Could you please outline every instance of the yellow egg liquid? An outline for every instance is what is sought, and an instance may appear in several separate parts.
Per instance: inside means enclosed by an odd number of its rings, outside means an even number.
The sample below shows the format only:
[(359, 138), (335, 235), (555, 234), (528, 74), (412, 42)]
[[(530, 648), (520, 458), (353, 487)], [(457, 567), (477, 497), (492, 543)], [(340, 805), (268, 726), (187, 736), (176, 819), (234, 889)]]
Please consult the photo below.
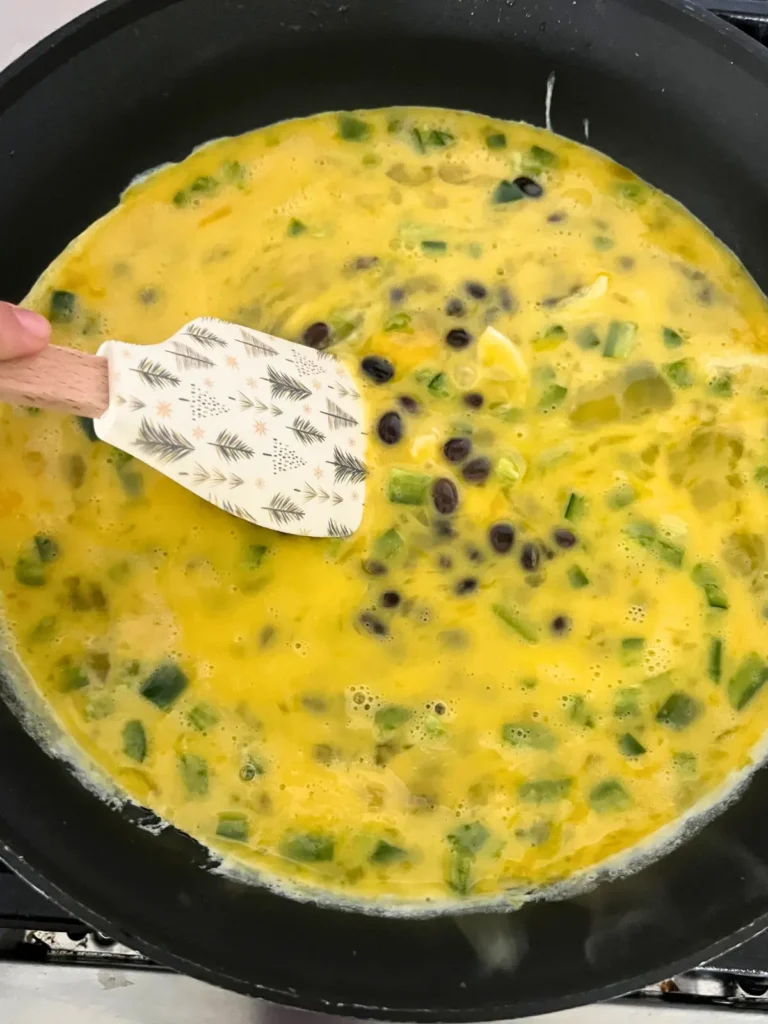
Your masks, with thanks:
[[(74, 241), (33, 288), (28, 305), (51, 316), (56, 343), (94, 352), (106, 338), (154, 345), (195, 316), (213, 316), (330, 349), (354, 372), (369, 413), (365, 521), (350, 539), (316, 540), (264, 531), (228, 515), (88, 434), (73, 417), (5, 407), (0, 411), (0, 592), (17, 652), (67, 734), (126, 793), (206, 844), (272, 878), (364, 900), (438, 901), (515, 894), (569, 878), (652, 836), (747, 767), (768, 722), (765, 519), (768, 512), (766, 301), (734, 257), (680, 206), (593, 150), (529, 126), (436, 109), (406, 108), (307, 118), (216, 142), (130, 187), (117, 208)], [(336, 480), (331, 466), (294, 498), (333, 506)], [(251, 442), (270, 437), (272, 412), (254, 411)], [(258, 358), (242, 354), (242, 389), (259, 374)]]

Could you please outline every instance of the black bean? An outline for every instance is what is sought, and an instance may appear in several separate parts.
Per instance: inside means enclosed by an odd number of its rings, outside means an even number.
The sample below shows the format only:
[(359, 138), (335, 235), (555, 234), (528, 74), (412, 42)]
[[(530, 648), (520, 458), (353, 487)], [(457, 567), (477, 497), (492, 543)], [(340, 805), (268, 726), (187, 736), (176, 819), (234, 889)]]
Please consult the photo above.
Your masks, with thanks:
[(458, 506), (459, 497), (456, 485), (449, 478), (439, 478), (432, 483), (432, 498), (434, 506), (439, 513), (446, 515), (453, 514)]
[(497, 553), (504, 554), (508, 553), (514, 545), (515, 535), (515, 530), (511, 523), (505, 522), (498, 522), (491, 527), (489, 533), (489, 538), (491, 546)]
[(403, 432), (403, 426), (401, 417), (398, 412), (391, 411), (382, 415), (379, 420), (377, 426), (377, 433), (380, 440), (387, 445), (393, 445), (401, 440)]
[(447, 344), (452, 348), (457, 349), (463, 349), (471, 343), (472, 339), (470, 332), (463, 328), (453, 328), (447, 332), (445, 339)]
[(554, 634), (559, 635), (563, 635), (570, 631), (571, 625), (571, 620), (566, 615), (558, 615), (551, 621), (551, 629)]
[(447, 709), (445, 705), (441, 702), (436, 702), (433, 709), (436, 715), (441, 715), (445, 714)]
[(398, 592), (394, 591), (386, 591), (381, 596), (380, 602), (383, 608), (392, 608), (396, 607), (400, 604), (401, 598)]
[(629, 270), (633, 269), (635, 265), (635, 259), (629, 256), (621, 256), (616, 260), (618, 267), (622, 270)]
[(553, 540), (561, 549), (571, 549), (577, 542), (577, 538), (574, 532), (567, 528), (555, 528), (552, 533)]
[(535, 572), (539, 566), (540, 560), (540, 552), (538, 546), (534, 543), (528, 542), (523, 545), (520, 556), (520, 563), (523, 569), (529, 572)]
[(391, 305), (399, 305), (404, 299), (406, 294), (404, 289), (400, 287), (395, 287), (390, 290), (389, 296)]
[(482, 551), (478, 548), (472, 545), (468, 545), (465, 550), (467, 558), (472, 562), (478, 564), (484, 561), (484, 556)]
[(479, 392), (474, 391), (472, 392), (468, 392), (464, 394), (463, 399), (464, 403), (469, 407), (475, 409), (481, 408), (484, 402), (484, 396)]
[(498, 300), (501, 307), (505, 312), (512, 312), (515, 308), (515, 301), (509, 288), (505, 285), (500, 285), (497, 290)]
[(466, 458), (471, 451), (472, 447), (470, 439), (466, 437), (454, 437), (445, 442), (443, 449), (443, 453), (445, 457), (449, 462), (456, 463), (460, 462)]
[(487, 295), (487, 289), (482, 283), (475, 281), (469, 281), (465, 283), (465, 289), (472, 298), (480, 300), (485, 298)]
[(567, 213), (560, 211), (556, 211), (551, 214), (547, 217), (547, 221), (551, 223), (557, 223), (565, 221), (567, 218)]
[(379, 258), (375, 256), (361, 256), (354, 259), (351, 265), (352, 269), (360, 270), (369, 269), (375, 266), (379, 263)]
[(454, 591), (457, 596), (464, 596), (473, 592), (478, 589), (478, 581), (476, 577), (465, 577), (457, 582), (455, 586)]
[(377, 636), (384, 636), (388, 633), (386, 625), (375, 615), (370, 612), (362, 612), (359, 618), (361, 625), (370, 633)]
[(445, 554), (441, 554), (437, 560), (438, 567), (443, 570), (450, 570), (453, 566), (453, 561), (450, 556)]
[(361, 362), (361, 368), (364, 374), (376, 384), (383, 384), (391, 380), (394, 374), (394, 366), (389, 360), (383, 357), (375, 355), (365, 356)]
[(387, 566), (383, 563), (374, 559), (370, 559), (363, 561), (362, 566), (364, 572), (369, 575), (374, 576), (381, 576), (387, 574)]
[(433, 523), (435, 534), (439, 537), (445, 539), (453, 538), (456, 534), (453, 524), (448, 520), (439, 519)]
[(406, 411), (412, 414), (418, 414), (420, 411), (420, 405), (418, 401), (409, 395), (400, 395), (397, 400), (401, 407)]
[(479, 485), (485, 483), (489, 476), (491, 471), (491, 464), (490, 459), (485, 456), (478, 456), (465, 463), (462, 469), (462, 476), (467, 483), (475, 484)]
[(321, 322), (315, 322), (306, 328), (302, 335), (302, 339), (305, 344), (317, 350), (323, 350), (330, 346), (331, 340), (330, 329), (327, 323)]
[(465, 313), (465, 307), (463, 302), (459, 298), (453, 297), (448, 300), (445, 309), (446, 315), (453, 317), (462, 317)]
[(513, 180), (515, 184), (527, 197), (534, 198), (538, 198), (542, 196), (544, 192), (543, 187), (533, 179), (526, 176), (521, 176)]

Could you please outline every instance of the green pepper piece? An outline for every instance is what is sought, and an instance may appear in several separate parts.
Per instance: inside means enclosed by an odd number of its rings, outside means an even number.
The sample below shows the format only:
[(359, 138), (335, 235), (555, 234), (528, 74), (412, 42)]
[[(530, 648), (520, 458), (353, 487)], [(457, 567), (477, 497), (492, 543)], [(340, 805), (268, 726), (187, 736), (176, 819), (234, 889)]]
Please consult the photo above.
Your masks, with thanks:
[(29, 641), (31, 644), (47, 642), (52, 639), (56, 632), (57, 622), (57, 617), (51, 614), (40, 619), (31, 630), (29, 634)]
[(672, 759), (674, 767), (680, 776), (684, 779), (690, 780), (696, 777), (698, 770), (698, 764), (696, 755), (691, 752), (685, 751), (673, 753)]
[(215, 192), (218, 188), (219, 183), (214, 177), (207, 175), (203, 175), (193, 180), (189, 188), (190, 193), (209, 195)]
[(280, 848), (281, 855), (287, 859), (303, 863), (314, 863), (329, 862), (334, 859), (335, 845), (334, 841), (331, 837), (317, 833), (307, 833), (293, 836), (284, 840)]
[(375, 725), (383, 732), (389, 732), (397, 730), (406, 724), (412, 716), (412, 711), (406, 707), (398, 705), (391, 704), (380, 708), (376, 711), (374, 718)]
[(60, 290), (54, 290), (51, 294), (49, 302), (49, 309), (48, 318), (51, 323), (71, 323), (76, 316), (78, 303), (76, 295), (70, 291)]
[(560, 800), (568, 794), (573, 780), (569, 778), (558, 778), (560, 779), (536, 780), (523, 783), (518, 786), (518, 795), (523, 802), (539, 804), (555, 802)]
[(207, 796), (209, 785), (209, 777), (207, 761), (203, 757), (193, 754), (181, 754), (178, 759), (179, 770), (188, 795), (193, 796)]
[(501, 732), (503, 742), (512, 746), (551, 751), (556, 748), (558, 741), (555, 735), (545, 726), (537, 723), (521, 722), (504, 723)]
[(92, 442), (95, 442), (99, 440), (94, 427), (93, 419), (88, 417), (76, 417), (77, 422), (80, 429), (87, 439)]
[(86, 673), (82, 667), (69, 661), (64, 661), (61, 666), (61, 670), (59, 686), (59, 690), (63, 692), (72, 692), (89, 686), (89, 679)]
[(156, 667), (140, 687), (140, 694), (161, 710), (168, 711), (188, 685), (188, 679), (184, 672), (173, 662), (166, 662)]
[(249, 823), (247, 818), (244, 814), (237, 812), (222, 812), (218, 814), (217, 820), (216, 835), (227, 840), (235, 842), (247, 842), (249, 837)]
[(382, 866), (386, 866), (404, 861), (408, 859), (408, 854), (406, 850), (385, 840), (379, 840), (370, 855), (368, 859), (370, 863)]
[(595, 329), (591, 324), (578, 330), (575, 337), (576, 344), (582, 349), (587, 350), (598, 348), (601, 344), (601, 340)]
[(386, 560), (394, 556), (403, 548), (404, 541), (402, 536), (396, 528), (391, 528), (379, 536), (376, 540), (373, 547), (374, 554), (379, 558)]
[(245, 550), (242, 561), (243, 568), (250, 571), (260, 568), (265, 557), (268, 551), (268, 546), (261, 544), (249, 544)]
[(455, 830), (447, 835), (447, 839), (453, 848), (466, 855), (473, 856), (484, 846), (490, 835), (490, 831), (480, 822), (476, 821), (458, 826)]
[(740, 711), (746, 707), (768, 680), (768, 666), (763, 658), (753, 652), (743, 660), (735, 673), (728, 682), (727, 691), (729, 702), (735, 710)]
[(607, 236), (594, 236), (592, 240), (593, 246), (598, 251), (608, 251), (614, 248), (615, 243), (613, 239)]
[(341, 140), (348, 141), (361, 142), (367, 140), (371, 133), (371, 126), (364, 121), (350, 114), (342, 113), (337, 116), (338, 136)]
[(60, 547), (57, 541), (53, 538), (44, 534), (37, 534), (34, 538), (34, 546), (40, 561), (47, 564), (56, 561), (60, 555)]
[(719, 637), (711, 637), (709, 643), (707, 661), (707, 670), (709, 678), (716, 683), (720, 682), (722, 674), (723, 648), (723, 640)]
[(719, 374), (708, 382), (708, 389), (711, 394), (720, 398), (729, 398), (733, 396), (733, 384), (731, 375), (724, 372)]
[(663, 344), (668, 348), (676, 348), (682, 346), (684, 342), (684, 337), (680, 332), (668, 327), (662, 327), (662, 336)]
[(287, 228), (287, 233), (289, 237), (296, 237), (306, 233), (307, 229), (306, 225), (300, 220), (296, 218), (291, 218)]
[(609, 326), (603, 351), (603, 357), (608, 358), (625, 359), (635, 346), (637, 329), (637, 324), (629, 321), (619, 321), (613, 320)]
[(491, 196), (491, 202), (496, 205), (507, 204), (519, 201), (525, 198), (523, 191), (512, 181), (508, 180), (501, 180), (495, 188)]
[(584, 728), (594, 728), (594, 720), (588, 704), (584, 697), (579, 694), (570, 694), (565, 699), (565, 704), (567, 711), (568, 720), (577, 725)]
[(390, 502), (411, 505), (422, 505), (426, 503), (431, 481), (431, 476), (409, 470), (393, 469), (390, 476), (388, 487), (388, 497)]
[(631, 504), (635, 501), (637, 496), (632, 485), (628, 482), (623, 482), (609, 492), (606, 496), (606, 504), (611, 508), (615, 510), (619, 510)]
[(677, 731), (681, 730), (687, 727), (700, 716), (703, 710), (701, 703), (684, 692), (676, 691), (669, 696), (656, 714), (656, 721)]
[(445, 241), (436, 239), (429, 239), (427, 240), (422, 240), (420, 244), (422, 251), (426, 254), (437, 255), (444, 254), (447, 250), (447, 244)]
[(498, 604), (492, 604), (492, 610), (499, 619), (512, 629), (523, 639), (530, 643), (534, 643), (538, 642), (538, 633), (535, 627), (509, 609), (502, 605)]
[(726, 594), (719, 585), (715, 569), (707, 563), (698, 563), (693, 569), (691, 574), (693, 580), (704, 592), (709, 607), (724, 610), (729, 609), (729, 602)]
[(559, 158), (557, 154), (543, 147), (536, 145), (531, 145), (529, 152), (529, 156), (531, 160), (544, 167), (555, 167), (559, 165)]
[(664, 364), (662, 367), (663, 372), (674, 385), (683, 390), (692, 387), (695, 382), (694, 371), (693, 373), (694, 364), (693, 360), (687, 358)]
[(621, 753), (628, 758), (632, 758), (640, 756), (646, 752), (646, 748), (630, 733), (626, 733), (618, 738), (618, 746)]
[(432, 396), (440, 398), (446, 398), (451, 396), (452, 390), (447, 373), (439, 372), (427, 383), (427, 389)]
[(126, 756), (138, 762), (142, 762), (145, 760), (148, 746), (146, 732), (144, 727), (141, 721), (134, 719), (126, 722), (122, 730), (122, 738), (123, 750)]
[(404, 312), (400, 312), (390, 316), (385, 322), (384, 327), (385, 332), (410, 332), (410, 327), (411, 319), (410, 315)]
[(218, 711), (208, 703), (201, 703), (194, 706), (189, 712), (187, 717), (189, 722), (194, 728), (203, 733), (207, 732), (217, 724), (220, 720), (220, 715)]
[(567, 520), (573, 522), (580, 520), (586, 513), (588, 505), (586, 497), (573, 491), (567, 500), (564, 515)]
[(642, 205), (646, 200), (646, 190), (643, 184), (638, 181), (624, 181), (617, 184), (615, 189), (617, 196), (636, 205)]
[(40, 587), (46, 584), (46, 579), (44, 567), (35, 551), (35, 554), (22, 554), (18, 556), (15, 565), (14, 572), (17, 582), (24, 586), (31, 587)]
[(627, 809), (631, 804), (631, 797), (621, 782), (615, 779), (609, 779), (595, 785), (589, 792), (588, 799), (591, 807), (599, 813), (608, 813)]
[(541, 394), (538, 403), (538, 407), (540, 411), (552, 410), (558, 407), (565, 399), (568, 393), (568, 388), (558, 384), (550, 384)]
[(506, 135), (502, 132), (491, 132), (486, 134), (485, 141), (487, 147), (492, 150), (505, 149), (507, 145), (507, 140)]
[(447, 883), (450, 889), (458, 895), (467, 895), (472, 887), (472, 882), (471, 878), (473, 862), (473, 858), (457, 849), (452, 849), (448, 866)]
[(621, 640), (621, 660), (623, 665), (628, 666), (636, 665), (641, 663), (643, 650), (645, 642), (644, 638), (640, 637), (628, 637)]

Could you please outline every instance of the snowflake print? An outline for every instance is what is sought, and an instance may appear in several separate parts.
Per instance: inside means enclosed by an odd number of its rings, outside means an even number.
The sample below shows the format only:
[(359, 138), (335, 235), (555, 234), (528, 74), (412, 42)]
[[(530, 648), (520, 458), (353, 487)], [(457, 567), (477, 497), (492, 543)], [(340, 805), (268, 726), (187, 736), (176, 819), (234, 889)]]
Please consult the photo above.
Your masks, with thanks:
[(159, 402), (156, 408), (156, 413), (159, 417), (164, 418), (168, 418), (171, 414), (171, 404), (168, 402)]
[(238, 362), (235, 356), (227, 357), (226, 362), (227, 366), (234, 369), (238, 368)]
[(321, 467), (317, 466), (313, 471), (315, 478), (319, 480), (323, 477), (323, 471)]
[(356, 444), (356, 440), (354, 437), (349, 439), (347, 443), (350, 448), (354, 448)]
[(314, 382), (313, 380), (312, 386), (315, 391), (319, 391), (321, 387), (321, 385), (319, 381), (315, 380)]
[(351, 500), (355, 502), (358, 498), (358, 494), (356, 491), (352, 491), (351, 494)]
[(210, 377), (206, 377), (203, 382), (205, 386), (209, 389), (213, 387), (213, 381)]
[(192, 436), (195, 440), (200, 441), (204, 436), (204, 432), (199, 426), (192, 431)]
[(255, 422), (254, 429), (256, 434), (262, 436), (267, 435), (267, 426), (262, 420), (258, 420)]
[(250, 377), (246, 379), (246, 385), (250, 388), (254, 388), (258, 385), (255, 379), (251, 377)]
[(306, 404), (303, 406), (303, 410), (306, 414), (310, 414), (312, 411), (312, 407), (310, 404)]
[(256, 488), (260, 490), (264, 488), (265, 484), (265, 482), (263, 478), (258, 478), (255, 480), (255, 484)]
[(133, 358), (133, 354), (131, 350), (129, 348), (125, 348), (122, 353), (124, 359), (129, 360)]

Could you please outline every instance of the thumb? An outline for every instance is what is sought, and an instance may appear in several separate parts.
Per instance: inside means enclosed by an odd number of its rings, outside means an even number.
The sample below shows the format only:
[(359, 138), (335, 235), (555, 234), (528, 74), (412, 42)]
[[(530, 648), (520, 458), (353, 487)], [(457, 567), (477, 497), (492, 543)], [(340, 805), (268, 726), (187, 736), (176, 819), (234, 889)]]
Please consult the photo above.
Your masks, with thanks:
[(49, 342), (51, 331), (50, 324), (43, 316), (30, 310), (20, 308), (4, 302), (0, 302), (0, 361), (34, 354), (42, 349)]

